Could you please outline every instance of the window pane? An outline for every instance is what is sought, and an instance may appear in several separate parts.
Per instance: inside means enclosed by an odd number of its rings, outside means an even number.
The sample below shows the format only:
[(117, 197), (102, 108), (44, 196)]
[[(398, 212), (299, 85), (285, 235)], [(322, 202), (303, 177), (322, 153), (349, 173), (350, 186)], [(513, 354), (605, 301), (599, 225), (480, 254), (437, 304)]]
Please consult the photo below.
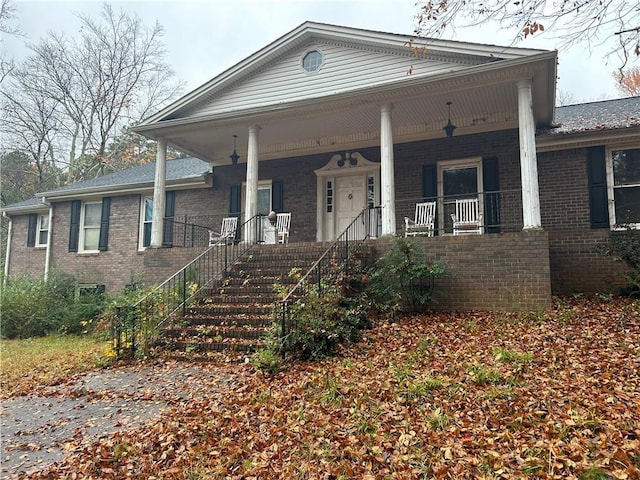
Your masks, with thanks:
[(616, 188), (614, 191), (616, 224), (620, 224), (640, 223), (640, 187), (628, 187), (624, 188)]
[(269, 186), (267, 187), (259, 187), (258, 191), (257, 206), (257, 213), (259, 214), (268, 215), (271, 210), (271, 187)]
[(41, 245), (45, 245), (47, 244), (48, 236), (48, 230), (41, 230), (39, 233), (38, 244)]
[(143, 245), (144, 247), (148, 247), (151, 245), (150, 244), (152, 225), (150, 222), (148, 222), (144, 224), (143, 237)]
[(43, 230), (48, 230), (49, 224), (49, 219), (48, 215), (40, 215), (40, 229)]
[(463, 167), (465, 168), (449, 169), (443, 171), (443, 192), (445, 196), (457, 195), (464, 196), (470, 196), (469, 194), (477, 194), (477, 167)]
[(84, 250), (98, 250), (99, 237), (100, 229), (98, 228), (89, 228), (84, 230)]
[(102, 204), (98, 203), (96, 204), (86, 204), (85, 208), (84, 227), (98, 226), (99, 228), (101, 217)]
[(629, 185), (640, 185), (640, 149), (632, 149), (630, 150), (626, 150), (614, 151), (612, 154), (614, 177), (614, 186)]
[(145, 199), (144, 214), (144, 221), (151, 221), (153, 217), (153, 198), (151, 197), (146, 197)]

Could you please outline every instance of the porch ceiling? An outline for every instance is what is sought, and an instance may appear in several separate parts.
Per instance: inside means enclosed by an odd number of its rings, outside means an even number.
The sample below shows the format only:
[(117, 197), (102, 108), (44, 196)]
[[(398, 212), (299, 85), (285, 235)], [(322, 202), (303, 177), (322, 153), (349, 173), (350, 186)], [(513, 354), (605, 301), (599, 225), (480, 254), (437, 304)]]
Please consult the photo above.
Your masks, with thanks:
[(451, 74), (425, 80), (415, 81), (408, 76), (407, 81), (387, 88), (330, 97), (298, 104), (279, 105), (252, 111), (233, 112), (209, 118), (190, 118), (186, 120), (162, 122), (138, 131), (149, 138), (165, 138), (168, 143), (197, 157), (217, 165), (229, 164), (233, 145), (233, 134), (238, 135), (237, 149), (242, 164), (247, 156), (248, 127), (257, 124), (262, 128), (259, 134), (259, 159), (263, 160), (378, 145), (379, 141), (380, 105), (387, 103), (393, 103), (393, 125), (394, 143), (444, 137), (443, 127), (447, 122), (447, 101), (451, 101), (451, 122), (456, 125), (455, 136), (518, 127), (517, 80), (532, 78), (535, 122), (539, 127), (552, 123), (555, 97), (555, 55), (542, 58), (537, 62), (498, 68), (488, 68), (472, 75)]

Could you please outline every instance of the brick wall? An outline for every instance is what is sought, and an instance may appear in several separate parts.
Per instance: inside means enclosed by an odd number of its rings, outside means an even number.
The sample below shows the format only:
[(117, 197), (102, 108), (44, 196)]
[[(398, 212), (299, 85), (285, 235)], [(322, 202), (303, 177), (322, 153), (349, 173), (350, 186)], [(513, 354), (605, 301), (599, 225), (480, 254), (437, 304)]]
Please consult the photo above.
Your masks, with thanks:
[(77, 253), (68, 251), (70, 219), (70, 202), (60, 202), (54, 204), (54, 222), (51, 267), (74, 275), (80, 283), (94, 283), (106, 285), (108, 294), (116, 294), (121, 292), (126, 284), (131, 283), (132, 277), (141, 276), (143, 271), (143, 256), (137, 249), (138, 244), (140, 195), (112, 196), (110, 218), (108, 251), (96, 253)]
[[(28, 215), (12, 216), (12, 240), (10, 252), (9, 267), (9, 276), (29, 275), (36, 278), (42, 276), (44, 272), (46, 249), (42, 247), (27, 247), (28, 223)], [(2, 252), (3, 256), (6, 253)]]
[[(532, 311), (549, 309), (551, 305), (549, 253), (547, 234), (541, 231), (523, 232), (476, 236), (455, 236), (424, 238), (416, 238), (423, 246), (427, 258), (442, 261), (447, 270), (447, 277), (436, 282), (437, 287), (441, 289), (438, 302), (432, 308), (447, 310), (508, 310)], [(391, 239), (379, 240), (378, 255), (382, 253), (391, 246)]]
[(617, 288), (624, 284), (621, 274), (624, 270), (624, 266), (610, 258), (599, 256), (595, 251), (596, 245), (610, 234), (608, 229), (592, 229), (590, 223), (589, 200), (585, 149), (571, 149), (562, 151), (542, 153), (538, 155), (538, 165), (542, 226), (549, 234), (549, 241), (552, 291), (557, 294), (604, 292), (615, 292)]
[[(621, 264), (595, 254), (593, 250), (596, 244), (608, 234), (608, 230), (591, 229), (589, 219), (585, 152), (582, 148), (538, 154), (538, 163), (542, 224), (547, 234), (552, 292), (557, 293), (588, 292), (616, 289), (621, 283)], [(74, 274), (81, 282), (106, 284), (110, 293), (117, 293), (135, 276), (143, 276), (150, 283), (157, 283), (173, 273), (195, 256), (194, 251), (178, 252), (178, 248), (149, 255), (138, 251), (140, 194), (112, 198), (109, 250), (98, 254), (68, 253), (69, 216), (70, 202), (54, 204), (53, 246), (52, 267)], [(498, 158), (500, 190), (510, 192), (501, 197), (502, 233), (519, 232), (522, 227), (522, 210), (518, 140), (518, 130), (462, 136), (395, 145), (394, 150), (397, 205), (397, 231), (402, 232), (403, 216), (413, 216), (415, 202), (422, 198), (421, 166), (447, 160), (475, 157), (494, 157)], [(292, 212), (291, 242), (315, 241), (316, 235), (316, 177), (313, 172), (327, 163), (335, 152), (260, 162), (259, 180), (282, 180), (284, 184), (284, 210)], [(186, 215), (213, 215), (211, 227), (219, 227), (222, 217), (229, 213), (230, 186), (244, 183), (247, 165), (215, 167), (212, 187), (176, 191), (175, 219), (180, 220)], [(27, 216), (15, 216), (14, 220), (10, 275), (28, 271), (38, 276), (43, 272), (45, 249), (26, 248)], [(376, 163), (380, 160), (379, 147), (357, 149), (366, 158)], [(510, 236), (485, 235), (481, 240), (454, 240), (462, 242), (480, 242), (500, 238), (509, 242)], [(435, 238), (434, 246), (444, 240)]]

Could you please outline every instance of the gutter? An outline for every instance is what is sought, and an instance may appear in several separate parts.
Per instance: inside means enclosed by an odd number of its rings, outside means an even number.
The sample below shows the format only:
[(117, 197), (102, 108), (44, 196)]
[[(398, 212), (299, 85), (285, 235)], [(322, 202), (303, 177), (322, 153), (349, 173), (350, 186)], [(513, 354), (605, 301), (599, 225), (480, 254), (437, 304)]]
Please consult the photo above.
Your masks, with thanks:
[(3, 217), (8, 218), (9, 222), (7, 238), (7, 245), (5, 255), (4, 275), (3, 280), (3, 285), (6, 285), (9, 273), (10, 252), (12, 239), (13, 227), (13, 223), (12, 218), (3, 211)]

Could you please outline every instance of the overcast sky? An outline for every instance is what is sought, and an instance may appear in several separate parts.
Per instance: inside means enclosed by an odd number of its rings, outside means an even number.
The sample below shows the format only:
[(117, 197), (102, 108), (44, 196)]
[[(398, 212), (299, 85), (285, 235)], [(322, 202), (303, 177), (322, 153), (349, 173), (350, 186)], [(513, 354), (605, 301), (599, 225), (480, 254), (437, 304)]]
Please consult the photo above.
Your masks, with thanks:
[[(139, 15), (149, 27), (157, 20), (166, 29), (164, 38), (168, 62), (173, 65), (177, 78), (186, 82), (185, 94), (296, 27), (306, 20), (410, 35), (413, 30), (416, 11), (415, 0), (297, 0), (293, 1), (277, 0), (244, 1), (228, 0), (163, 0), (112, 1), (115, 7)], [(51, 29), (71, 36), (79, 31), (79, 22), (75, 14), (81, 12), (97, 17), (102, 6), (101, 1), (40, 1), (14, 0), (16, 18), (11, 23), (27, 35), (28, 39), (5, 36), (3, 46), (7, 55), (19, 59), (25, 55), (24, 41), (35, 42)], [(598, 51), (591, 55), (583, 45), (567, 51), (559, 51), (558, 89), (578, 102), (619, 97), (612, 76), (615, 65), (607, 65)], [(487, 28), (481, 31), (458, 30), (455, 40), (504, 45), (510, 44), (512, 35)], [(516, 46), (541, 49), (555, 49), (555, 41), (542, 37), (534, 37)]]

